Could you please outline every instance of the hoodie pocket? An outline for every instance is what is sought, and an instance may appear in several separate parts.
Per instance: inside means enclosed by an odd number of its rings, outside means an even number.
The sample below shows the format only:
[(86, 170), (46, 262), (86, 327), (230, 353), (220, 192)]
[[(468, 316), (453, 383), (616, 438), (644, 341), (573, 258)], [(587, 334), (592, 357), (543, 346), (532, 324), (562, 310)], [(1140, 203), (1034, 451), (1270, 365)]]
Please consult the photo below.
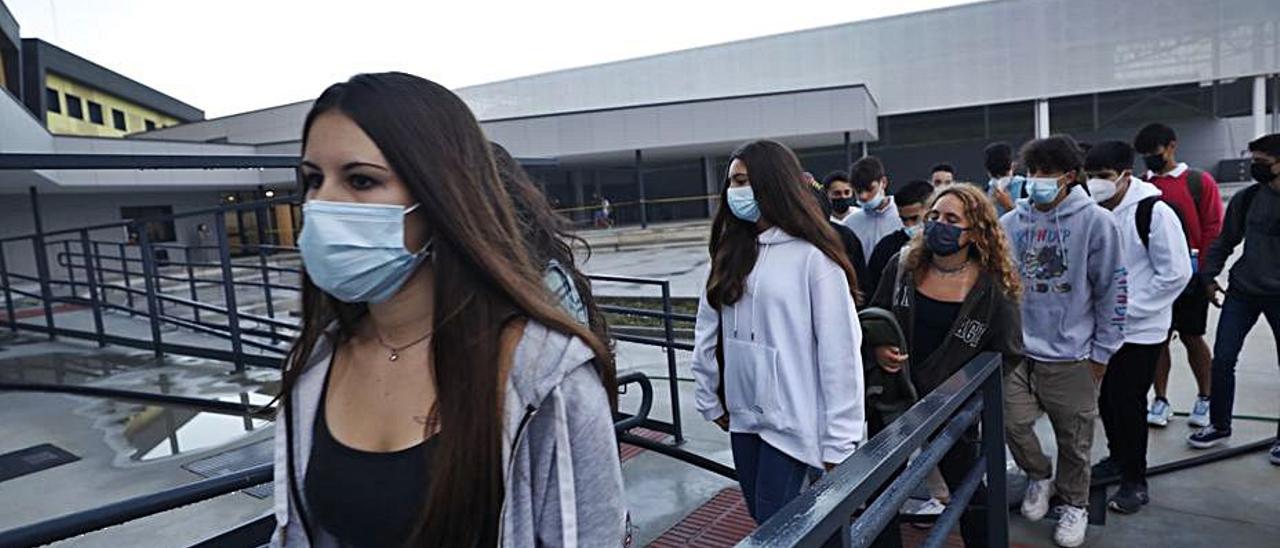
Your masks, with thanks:
[(753, 417), (756, 423), (766, 428), (781, 431), (791, 431), (794, 427), (794, 419), (781, 406), (779, 378), (779, 353), (776, 348), (748, 341), (725, 338), (725, 357), (727, 364), (725, 374), (726, 402), (731, 415), (747, 415)]

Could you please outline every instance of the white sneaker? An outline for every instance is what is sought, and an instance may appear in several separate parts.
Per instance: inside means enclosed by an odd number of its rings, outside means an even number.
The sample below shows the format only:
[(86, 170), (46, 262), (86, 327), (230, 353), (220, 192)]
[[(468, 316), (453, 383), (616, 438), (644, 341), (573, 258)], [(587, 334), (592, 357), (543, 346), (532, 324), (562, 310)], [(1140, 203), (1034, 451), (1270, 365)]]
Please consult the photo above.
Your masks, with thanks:
[(1088, 525), (1088, 513), (1085, 509), (1072, 506), (1066, 506), (1055, 530), (1054, 541), (1059, 547), (1072, 548), (1080, 546), (1084, 543)]
[(1047, 513), (1049, 509), (1049, 502), (1052, 492), (1052, 479), (1045, 479), (1043, 480), (1029, 480), (1022, 504), (1021, 508), (1021, 512), (1023, 516), (1030, 520), (1035, 521), (1042, 519)]
[[(909, 511), (904, 510), (903, 513), (914, 515), (934, 516), (938, 516), (946, 509), (946, 505), (936, 498), (931, 498)], [(912, 523), (913, 526), (924, 529), (931, 527), (934, 523), (930, 522), (921, 522), (919, 523)]]
[(1147, 417), (1147, 421), (1149, 425), (1161, 427), (1167, 426), (1172, 415), (1172, 410), (1168, 402), (1162, 398), (1156, 398), (1150, 409)]
[(1189, 426), (1200, 428), (1208, 426), (1210, 422), (1209, 416), (1210, 404), (1210, 399), (1207, 397), (1198, 397), (1194, 405), (1193, 410), (1188, 419)]

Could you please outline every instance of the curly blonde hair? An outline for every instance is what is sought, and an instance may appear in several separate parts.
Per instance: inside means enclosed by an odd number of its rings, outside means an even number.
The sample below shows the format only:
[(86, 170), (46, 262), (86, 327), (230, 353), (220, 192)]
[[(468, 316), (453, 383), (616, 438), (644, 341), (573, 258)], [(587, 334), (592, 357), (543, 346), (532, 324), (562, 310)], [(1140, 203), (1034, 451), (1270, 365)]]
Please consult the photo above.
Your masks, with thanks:
[[(994, 206), (984, 193), (974, 186), (965, 184), (954, 184), (937, 192), (929, 202), (928, 208), (930, 212), (941, 198), (952, 195), (963, 203), (964, 216), (970, 224), (970, 256), (981, 269), (993, 275), (1002, 291), (1011, 299), (1018, 300), (1022, 291), (1019, 271), (1012, 260), (1010, 243), (1000, 223)], [(932, 255), (925, 244), (924, 232), (922, 231), (910, 242), (904, 264), (905, 269), (918, 271), (926, 266)]]

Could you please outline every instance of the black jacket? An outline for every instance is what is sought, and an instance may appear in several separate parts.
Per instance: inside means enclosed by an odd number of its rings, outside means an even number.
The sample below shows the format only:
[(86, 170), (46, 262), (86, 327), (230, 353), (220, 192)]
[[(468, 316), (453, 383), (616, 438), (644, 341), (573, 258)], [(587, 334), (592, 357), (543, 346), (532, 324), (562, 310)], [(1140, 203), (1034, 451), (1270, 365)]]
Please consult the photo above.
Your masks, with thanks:
[[(1000, 290), (991, 273), (982, 273), (961, 307), (953, 328), (940, 347), (928, 356), (912, 356), (911, 363), (913, 380), (918, 394), (922, 398), (950, 377), (980, 353), (991, 351), (1002, 354), (1005, 372), (1010, 371), (1023, 359), (1023, 340), (1019, 305)], [(912, 348), (916, 289), (913, 271), (898, 273), (900, 262), (896, 254), (887, 265), (870, 305), (891, 310), (896, 315), (906, 338), (906, 349)], [(895, 280), (901, 275), (898, 294), (894, 296)]]
[(910, 240), (904, 229), (900, 229), (881, 239), (875, 246), (871, 254), (868, 267), (869, 287), (868, 293), (874, 292), (878, 288), (881, 277), (885, 268), (891, 259), (895, 257)]
[(854, 232), (842, 223), (829, 221), (832, 227), (841, 238), (846, 254), (852, 265), (857, 279), (859, 292), (862, 296), (859, 304), (865, 303), (876, 286), (870, 284), (864, 251), (858, 238)]
[(1223, 270), (1228, 259), (1239, 244), (1244, 240), (1244, 250), (1240, 258), (1230, 270), (1228, 292), (1243, 298), (1274, 297), (1280, 296), (1280, 193), (1273, 186), (1256, 183), (1251, 186), (1237, 191), (1230, 201), (1225, 215), (1222, 232), (1209, 248), (1205, 269), (1200, 273), (1205, 281), (1213, 281)]

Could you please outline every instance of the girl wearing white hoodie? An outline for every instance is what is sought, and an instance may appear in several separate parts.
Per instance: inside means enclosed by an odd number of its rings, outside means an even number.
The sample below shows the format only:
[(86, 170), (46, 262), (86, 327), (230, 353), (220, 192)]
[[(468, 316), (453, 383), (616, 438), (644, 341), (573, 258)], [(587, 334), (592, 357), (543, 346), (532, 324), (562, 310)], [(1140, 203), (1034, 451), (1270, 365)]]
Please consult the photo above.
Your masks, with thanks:
[(732, 451), (742, 490), (752, 516), (761, 524), (800, 492), (810, 468), (830, 468), (844, 461), (865, 437), (860, 329), (854, 303), (856, 275), (826, 219), (802, 183), (802, 170), (795, 154), (779, 143), (763, 140), (747, 143), (733, 153), (718, 212), (712, 227), (710, 250), (712, 266), (697, 316), (693, 370), (697, 383), (696, 400), (699, 413), (731, 433)]

